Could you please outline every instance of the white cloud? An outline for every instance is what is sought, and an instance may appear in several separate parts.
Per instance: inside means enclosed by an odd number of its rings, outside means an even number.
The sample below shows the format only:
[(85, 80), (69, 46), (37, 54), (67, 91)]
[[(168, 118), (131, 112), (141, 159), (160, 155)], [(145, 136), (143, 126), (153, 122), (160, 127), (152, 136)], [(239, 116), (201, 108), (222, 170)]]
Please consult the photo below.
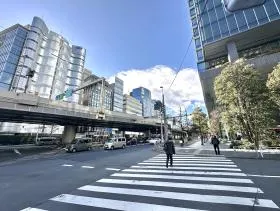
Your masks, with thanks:
[[(115, 75), (124, 81), (124, 93), (129, 94), (133, 89), (141, 86), (146, 88), (150, 90), (152, 95), (152, 99), (156, 99), (161, 100), (162, 96), (160, 86), (164, 86), (164, 90), (166, 105), (176, 112), (178, 112), (181, 104), (183, 111), (188, 105), (193, 105), (197, 106), (199, 104), (200, 106), (204, 105), (202, 91), (198, 74), (195, 69), (184, 69), (179, 72), (173, 85), (169, 90), (169, 87), (177, 72), (171, 68), (166, 66), (159, 65), (154, 67), (146, 69), (131, 69), (126, 71), (122, 71)], [(114, 75), (108, 80), (113, 82)]]

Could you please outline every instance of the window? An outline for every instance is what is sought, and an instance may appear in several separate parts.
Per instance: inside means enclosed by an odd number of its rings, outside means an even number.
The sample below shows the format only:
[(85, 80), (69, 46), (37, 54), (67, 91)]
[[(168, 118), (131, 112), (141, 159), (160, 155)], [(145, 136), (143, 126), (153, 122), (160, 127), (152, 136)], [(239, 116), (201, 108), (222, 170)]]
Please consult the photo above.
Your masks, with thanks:
[(209, 23), (209, 17), (207, 12), (206, 12), (204, 13), (203, 13), (202, 17), (202, 21), (203, 25), (208, 25)]
[(210, 10), (214, 8), (214, 5), (213, 0), (208, 0), (207, 5), (207, 9)]
[(190, 11), (190, 15), (193, 16), (195, 15), (195, 8), (192, 8)]
[(197, 65), (199, 73), (200, 72), (206, 71), (205, 70), (205, 63), (204, 62), (202, 63), (198, 63)]
[(0, 75), (0, 82), (3, 83), (10, 84), (12, 80), (13, 76), (12, 74), (4, 72), (1, 72)]
[(278, 11), (273, 1), (271, 0), (267, 0), (264, 6), (265, 6), (267, 12), (270, 19), (272, 20), (276, 19), (279, 15)]
[(246, 10), (245, 13), (245, 14), (249, 27), (253, 27), (257, 25), (258, 24), (257, 21), (256, 17), (254, 13), (253, 9), (248, 9), (250, 10)]
[(8, 73), (14, 74), (16, 67), (16, 65), (8, 63), (6, 63), (4, 71)]
[(260, 24), (267, 22), (268, 22), (268, 18), (264, 9), (264, 6), (258, 6), (260, 7), (256, 7), (255, 10), (256, 15)]
[(216, 6), (216, 11), (218, 20), (225, 18), (225, 13), (224, 15), (223, 7), (221, 6), (217, 7)]
[(223, 19), (219, 21), (220, 28), (222, 35), (222, 36), (226, 36), (229, 35), (229, 30), (225, 19)]
[(212, 23), (213, 22), (217, 21), (217, 19), (216, 14), (214, 10), (210, 10), (212, 11), (209, 11), (210, 22)]
[(244, 14), (241, 10), (239, 13), (238, 11), (235, 15), (237, 22), (239, 30), (242, 31), (248, 28)]
[(220, 0), (212, 0), (214, 1), (214, 5), (217, 6), (222, 4), (222, 1)]
[(197, 26), (196, 28), (193, 28), (193, 31), (194, 37), (200, 36), (199, 35)]
[(203, 54), (202, 50), (198, 50), (197, 53), (197, 59), (200, 60), (198, 61), (203, 60)]
[(194, 18), (192, 20), (192, 26), (197, 26), (197, 20), (198, 19)]
[(235, 33), (238, 32), (237, 24), (235, 19), (233, 15), (231, 15), (227, 17), (228, 25), (231, 33)]
[(194, 5), (194, 1), (193, 0), (189, 0), (189, 7), (192, 7)]
[(214, 39), (219, 39), (221, 37), (221, 33), (218, 25), (218, 22), (214, 22), (213, 24), (212, 22), (212, 30)]
[(197, 39), (195, 39), (195, 44), (196, 48), (200, 48), (201, 46), (201, 42), (199, 38)]
[(210, 24), (206, 26), (205, 27), (204, 29), (206, 41), (209, 42), (213, 40), (212, 32), (211, 29)]

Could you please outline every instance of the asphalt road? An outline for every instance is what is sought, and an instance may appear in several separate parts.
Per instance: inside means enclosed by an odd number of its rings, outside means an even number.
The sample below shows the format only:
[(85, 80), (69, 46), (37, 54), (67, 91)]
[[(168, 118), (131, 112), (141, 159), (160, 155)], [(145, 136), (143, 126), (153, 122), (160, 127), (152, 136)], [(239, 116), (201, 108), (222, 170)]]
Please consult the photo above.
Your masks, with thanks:
[[(76, 210), (80, 211), (95, 210), (99, 211), (110, 210), (147, 211), (179, 211), (183, 210), (244, 211), (266, 211), (279, 209), (280, 203), (279, 199), (280, 175), (279, 161), (268, 160), (264, 161), (249, 159), (229, 159), (222, 156), (218, 157), (195, 155), (190, 152), (177, 153), (174, 158), (174, 166), (166, 169), (164, 161), (165, 156), (154, 151), (150, 145), (130, 147), (123, 150), (106, 151), (100, 150), (88, 152), (58, 154), (50, 157), (13, 162), (15, 163), (0, 166), (0, 211), (27, 210), (71, 211)], [(279, 176), (279, 177), (263, 177), (263, 175), (270, 176)]]

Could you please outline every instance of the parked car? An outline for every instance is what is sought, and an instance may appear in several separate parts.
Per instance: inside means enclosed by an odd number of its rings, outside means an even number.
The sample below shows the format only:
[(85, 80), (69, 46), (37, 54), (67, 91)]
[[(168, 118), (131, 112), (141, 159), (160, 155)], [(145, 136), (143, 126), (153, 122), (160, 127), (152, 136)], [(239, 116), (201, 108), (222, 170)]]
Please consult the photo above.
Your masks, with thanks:
[(134, 136), (133, 138), (131, 138), (126, 141), (126, 145), (137, 145), (138, 141)]
[(90, 138), (77, 138), (75, 139), (71, 142), (72, 143), (66, 146), (66, 150), (69, 152), (74, 152), (81, 151), (90, 150), (92, 149), (92, 145), (91, 140)]
[(104, 145), (104, 149), (109, 149), (113, 150), (117, 148), (125, 148), (126, 146), (126, 138), (122, 137), (118, 137), (114, 138), (111, 138), (106, 141)]
[(41, 137), (37, 139), (36, 145), (42, 146), (43, 145), (56, 145), (60, 143), (60, 140), (58, 138), (54, 137)]
[(154, 145), (157, 144), (162, 143), (161, 139), (157, 138), (152, 139), (148, 140), (149, 143)]

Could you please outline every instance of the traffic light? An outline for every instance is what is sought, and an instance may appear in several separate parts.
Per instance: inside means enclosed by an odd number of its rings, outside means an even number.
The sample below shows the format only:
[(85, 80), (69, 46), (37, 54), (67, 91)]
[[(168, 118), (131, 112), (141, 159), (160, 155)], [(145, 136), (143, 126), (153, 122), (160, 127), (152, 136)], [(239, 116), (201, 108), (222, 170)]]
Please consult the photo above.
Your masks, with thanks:
[(237, 11), (246, 9), (258, 6), (264, 4), (266, 0), (223, 0), (224, 5), (227, 11), (231, 12), (235, 12)]

